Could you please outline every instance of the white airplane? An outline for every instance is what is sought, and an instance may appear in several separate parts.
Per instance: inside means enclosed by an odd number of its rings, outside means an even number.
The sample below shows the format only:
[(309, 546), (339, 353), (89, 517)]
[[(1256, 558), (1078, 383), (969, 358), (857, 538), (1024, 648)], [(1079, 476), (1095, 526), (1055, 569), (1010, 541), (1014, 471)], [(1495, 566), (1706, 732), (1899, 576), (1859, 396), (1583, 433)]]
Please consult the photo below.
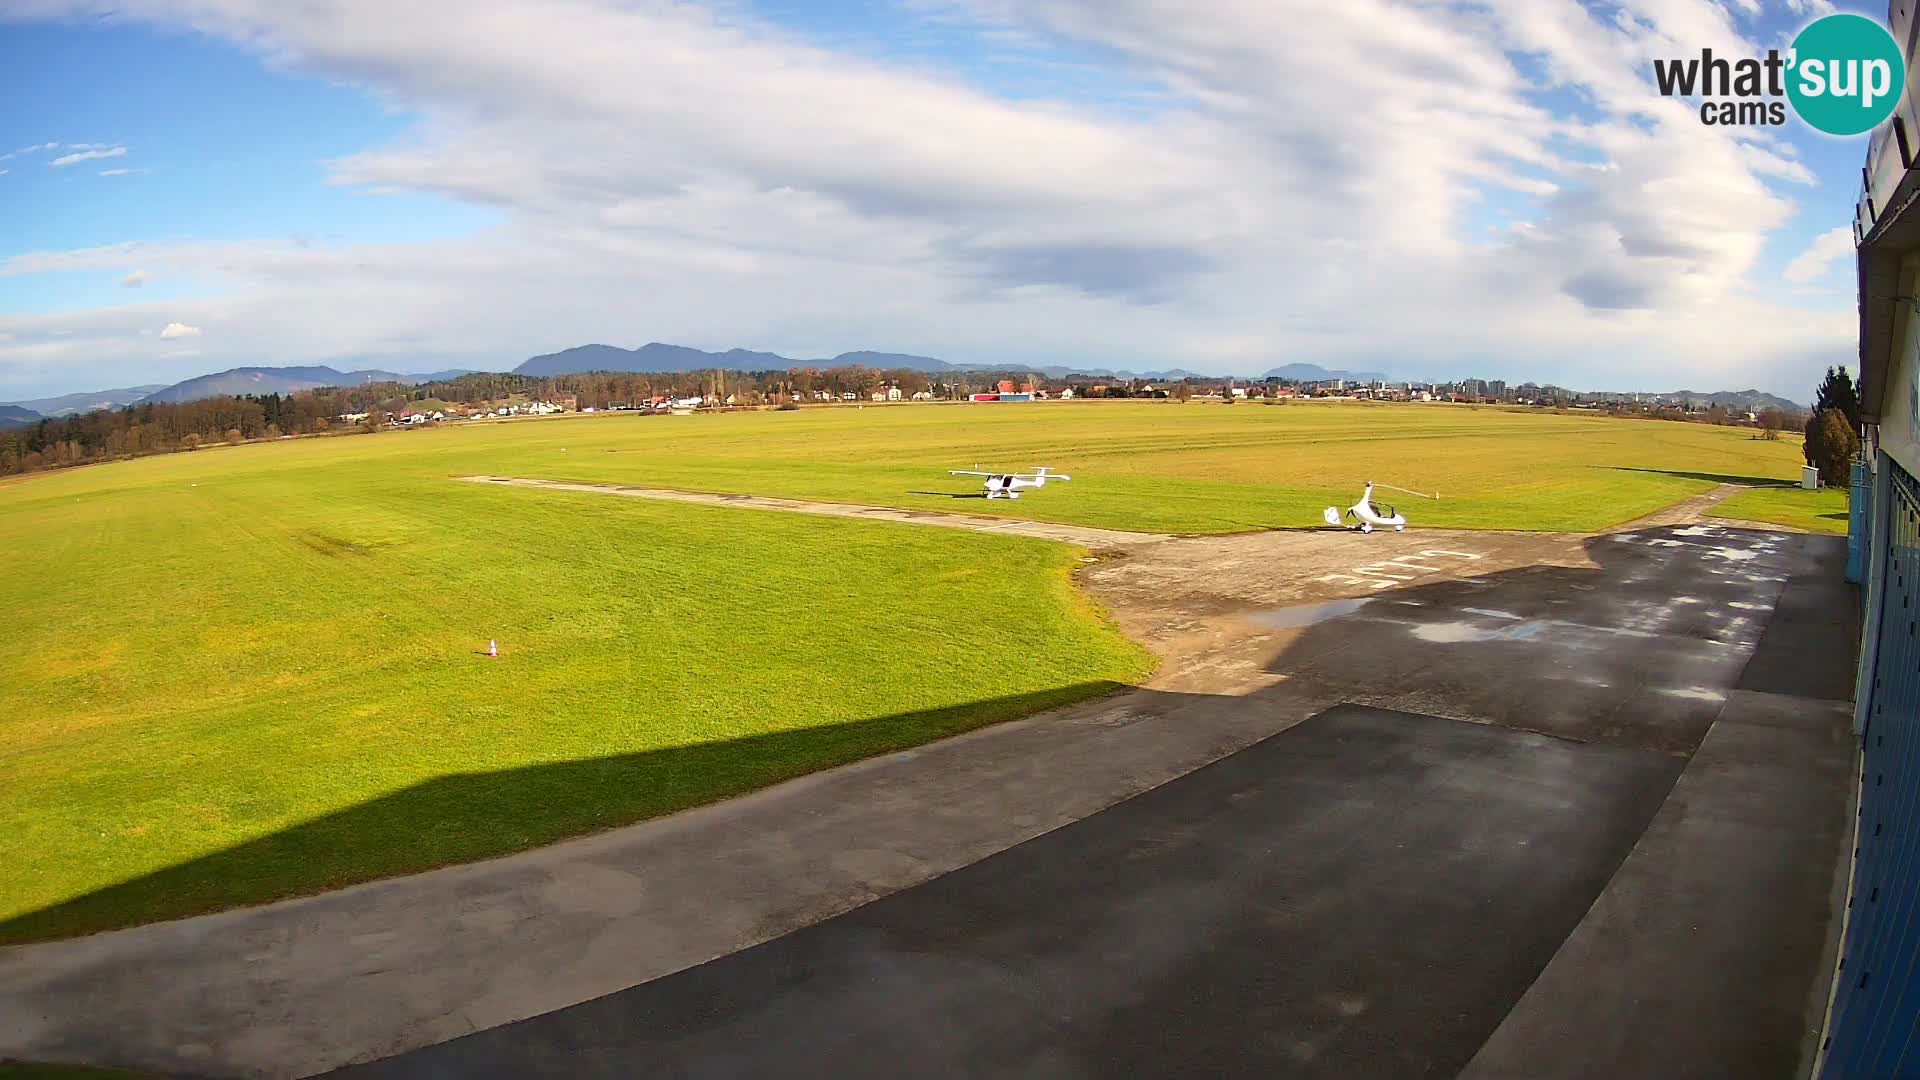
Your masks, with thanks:
[(984, 488), (986, 497), (990, 499), (1000, 498), (1019, 499), (1021, 490), (1043, 488), (1048, 481), (1068, 481), (1072, 477), (1052, 473), (1049, 467), (1037, 467), (1033, 472), (1004, 474), (975, 471), (950, 470), (950, 475), (985, 477)]
[[(1374, 506), (1371, 499), (1376, 483), (1368, 481), (1360, 500), (1346, 511), (1346, 515), (1358, 520), (1358, 530), (1368, 534), (1376, 527), (1385, 528), (1390, 527), (1398, 531), (1404, 531), (1407, 523), (1404, 516), (1389, 505)], [(1323, 517), (1327, 524), (1334, 527), (1344, 527), (1343, 517), (1336, 507), (1327, 507), (1323, 512)], [(1421, 497), (1439, 499), (1437, 494), (1431, 496), (1390, 485), (1380, 485)]]

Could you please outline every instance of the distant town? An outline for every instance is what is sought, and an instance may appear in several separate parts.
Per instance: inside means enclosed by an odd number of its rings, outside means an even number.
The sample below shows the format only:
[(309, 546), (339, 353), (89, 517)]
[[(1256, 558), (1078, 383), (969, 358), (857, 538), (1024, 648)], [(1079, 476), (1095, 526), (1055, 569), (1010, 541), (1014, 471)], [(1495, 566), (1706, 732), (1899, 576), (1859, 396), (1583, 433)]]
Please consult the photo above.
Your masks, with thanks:
[[(432, 403), (423, 410), (398, 401), (390, 420), (404, 424), (455, 419), (609, 411), (681, 412), (713, 408), (950, 401), (997, 402), (1090, 399), (1151, 399), (1276, 402), (1307, 398), (1389, 402), (1434, 402), (1528, 406), (1655, 415), (1719, 424), (1759, 424), (1776, 413), (1784, 430), (1806, 414), (1796, 403), (1754, 390), (1704, 393), (1683, 391), (1661, 393), (1577, 391), (1554, 385), (1468, 378), (1448, 383), (1341, 378), (1311, 379), (1182, 376), (1177, 378), (987, 373), (954, 374), (850, 367), (776, 372), (595, 373), (550, 377), (550, 381), (590, 384), (603, 375), (606, 385), (573, 385), (569, 391), (500, 404), (495, 381), (504, 377), (475, 374), (449, 381), (456, 387), (481, 390), (484, 396), (468, 404), (448, 404), (435, 386), (419, 387), (411, 398)], [(342, 418), (357, 423), (364, 414), (354, 413)]]

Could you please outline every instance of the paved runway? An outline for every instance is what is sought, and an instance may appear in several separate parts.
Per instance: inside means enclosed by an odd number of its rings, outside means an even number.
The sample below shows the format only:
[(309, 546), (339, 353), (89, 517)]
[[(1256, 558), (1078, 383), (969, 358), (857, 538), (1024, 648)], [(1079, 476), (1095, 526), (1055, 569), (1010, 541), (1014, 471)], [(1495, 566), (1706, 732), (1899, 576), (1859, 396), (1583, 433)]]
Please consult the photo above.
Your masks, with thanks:
[(1665, 754), (1574, 743), (1502, 728), (1342, 705), (1241, 752), (1115, 807), (933, 881), (775, 941), (605, 998), (337, 1074), (354, 1077), (1121, 1076), (1269, 1075), (1414, 1077), (1451, 1075), (1468, 1060), (1577, 922), (1665, 797), (1682, 763)]

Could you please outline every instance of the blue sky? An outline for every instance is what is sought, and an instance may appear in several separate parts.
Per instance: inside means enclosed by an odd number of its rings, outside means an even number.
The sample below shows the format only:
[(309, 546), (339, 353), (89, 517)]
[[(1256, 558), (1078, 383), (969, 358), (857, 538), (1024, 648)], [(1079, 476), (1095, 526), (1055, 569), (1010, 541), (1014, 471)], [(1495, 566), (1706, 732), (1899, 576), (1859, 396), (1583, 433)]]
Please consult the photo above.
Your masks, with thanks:
[[(425, 240), (471, 231), (497, 218), (494, 211), (435, 196), (405, 193), (379, 195), (327, 183), (326, 161), (396, 136), (410, 121), (404, 113), (384, 107), (365, 90), (311, 76), (285, 73), (230, 45), (184, 31), (94, 22), (10, 25), (0, 36), (0, 92), (9, 100), (48, 103), (51, 107), (0, 111), (0, 153), (57, 142), (58, 146), (0, 162), (0, 204), (7, 207), (0, 257), (144, 241), (240, 241), (271, 237), (337, 244), (382, 240)], [(119, 277), (90, 272), (31, 275), (0, 282), (0, 313), (70, 308), (116, 303)], [(125, 153), (54, 168), (50, 163), (93, 143)], [(155, 283), (143, 299), (190, 293), (191, 282)]]
[(872, 347), (978, 362), (1187, 368), (1249, 375), (1293, 361), (1380, 367), (1407, 378), (1501, 377), (1605, 388), (1764, 388), (1804, 398), (1821, 366), (1850, 352), (1851, 266), (1830, 234), (1850, 221), (1865, 140), (1826, 138), (1796, 122), (1733, 139), (1651, 92), (1648, 57), (1780, 45), (1811, 16), (1808, 2), (1497, 0), (1482, 5), (1280, 4), (1206, 10), (1155, 0), (716, 1), (710, 4), (426, 0), (402, 11), (365, 0), (135, 0), (110, 19), (55, 1), (0, 24), (0, 95), (29, 105), (0, 115), (0, 400), (179, 378), (238, 364), (351, 363), (491, 367), (587, 341), (761, 348), (808, 356)]

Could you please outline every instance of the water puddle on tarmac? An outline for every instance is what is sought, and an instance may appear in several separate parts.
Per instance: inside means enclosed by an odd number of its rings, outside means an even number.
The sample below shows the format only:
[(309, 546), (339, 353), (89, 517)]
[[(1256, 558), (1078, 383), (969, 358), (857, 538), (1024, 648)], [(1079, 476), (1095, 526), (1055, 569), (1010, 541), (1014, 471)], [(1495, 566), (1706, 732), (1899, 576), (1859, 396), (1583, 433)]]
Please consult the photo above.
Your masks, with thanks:
[(1294, 629), (1309, 626), (1354, 613), (1372, 602), (1372, 598), (1362, 597), (1334, 600), (1275, 609), (1261, 612), (1251, 616), (1251, 621), (1269, 629)]

